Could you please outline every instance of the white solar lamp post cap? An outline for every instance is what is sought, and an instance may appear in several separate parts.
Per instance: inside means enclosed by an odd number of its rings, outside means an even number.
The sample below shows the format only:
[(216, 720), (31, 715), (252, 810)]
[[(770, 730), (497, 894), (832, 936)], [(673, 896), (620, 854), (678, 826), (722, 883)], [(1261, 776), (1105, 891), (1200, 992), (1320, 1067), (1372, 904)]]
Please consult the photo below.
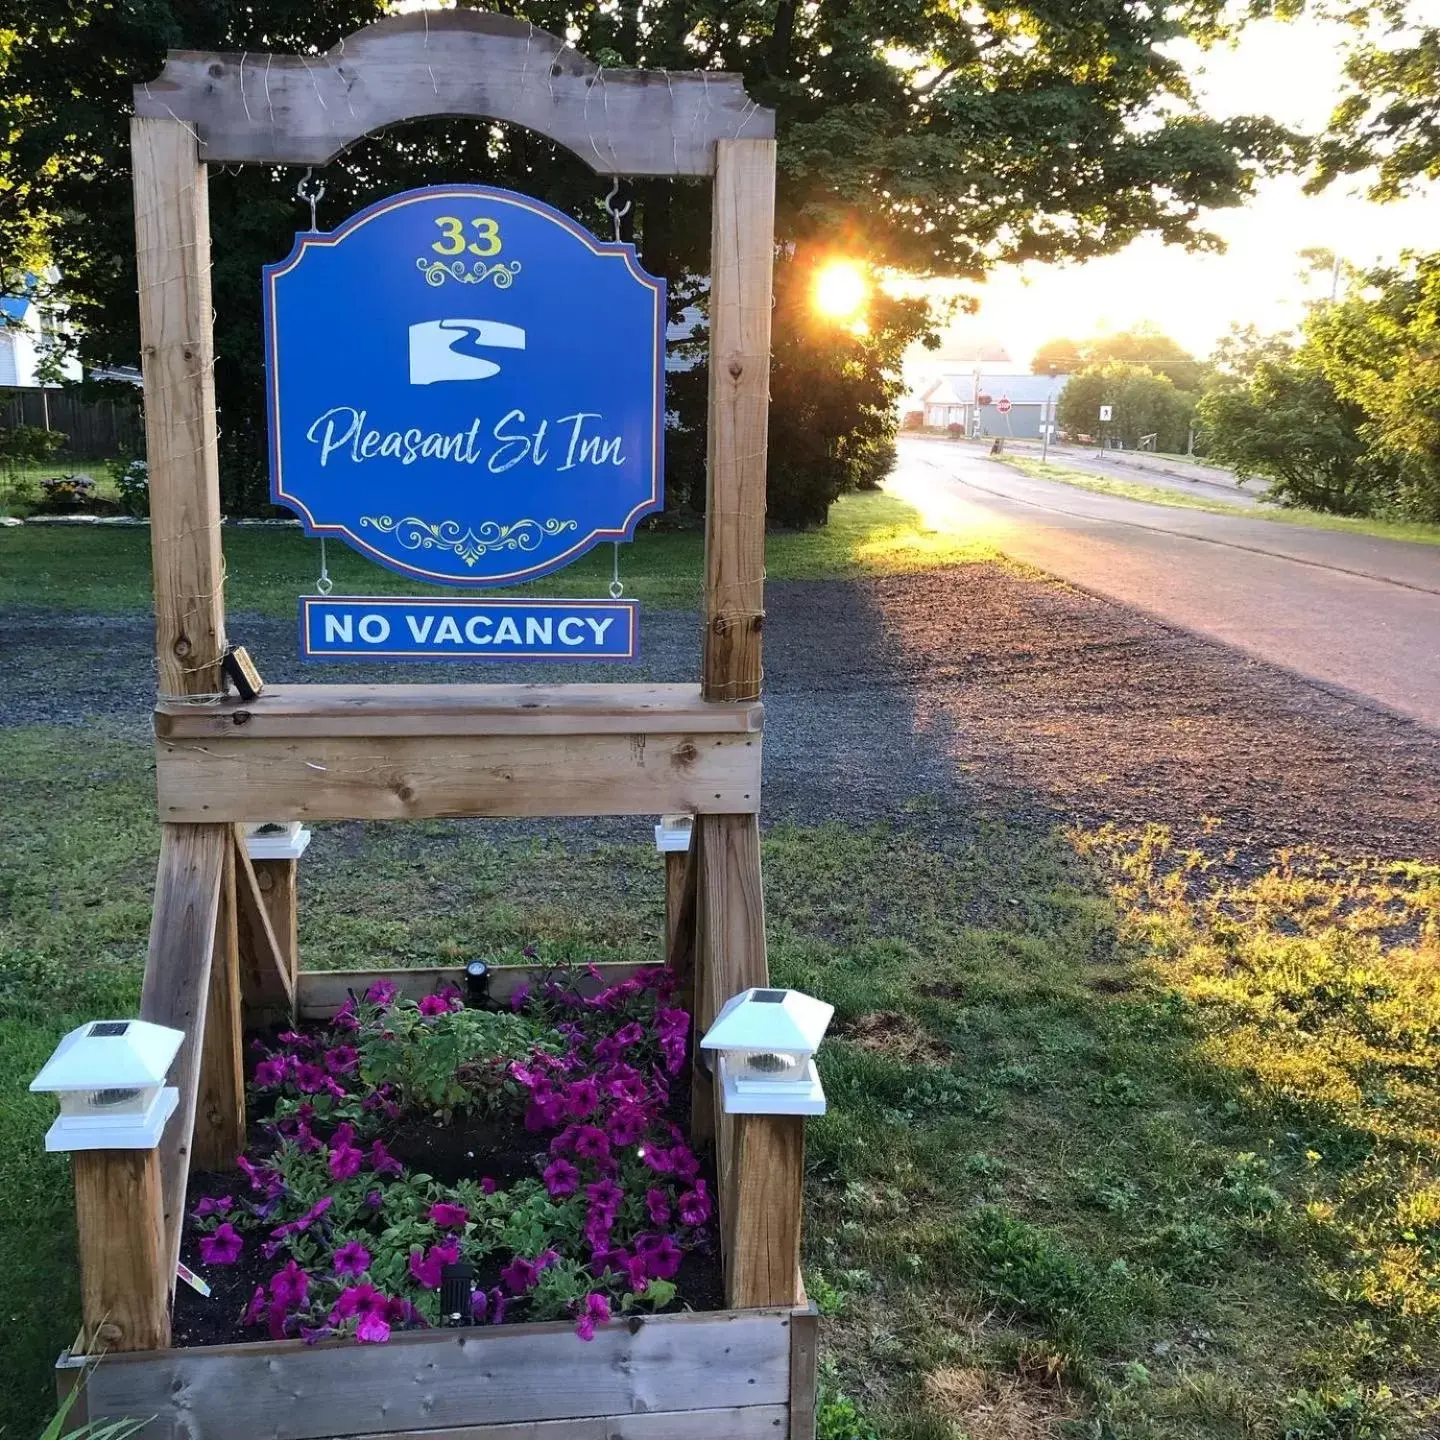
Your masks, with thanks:
[(832, 1006), (798, 991), (753, 987), (729, 999), (700, 1043), (703, 1049), (719, 1052), (717, 1069), (725, 1114), (822, 1115), (826, 1108), (825, 1096), (813, 1059), (834, 1013)]
[(313, 833), (299, 821), (246, 823), (245, 828), (246, 853), (251, 860), (299, 860), (308, 847)]
[(688, 814), (671, 814), (662, 816), (661, 821), (655, 827), (655, 838), (657, 851), (667, 854), (687, 852), (690, 848), (693, 824), (693, 817)]
[(32, 1092), (55, 1093), (60, 1097), (61, 1113), (45, 1136), (46, 1151), (109, 1150), (143, 1150), (157, 1147), (166, 1122), (178, 1106), (178, 1090), (164, 1085), (166, 1074), (185, 1036), (182, 1031), (137, 1020), (91, 1021), (66, 1035), (29, 1087)]

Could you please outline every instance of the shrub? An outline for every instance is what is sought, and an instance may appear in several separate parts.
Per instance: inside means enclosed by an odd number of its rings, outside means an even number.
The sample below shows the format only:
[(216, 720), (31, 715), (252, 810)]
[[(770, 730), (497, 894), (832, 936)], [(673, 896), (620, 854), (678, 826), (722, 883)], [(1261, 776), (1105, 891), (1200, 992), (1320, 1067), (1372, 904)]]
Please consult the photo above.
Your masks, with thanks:
[(37, 426), (19, 425), (0, 429), (0, 459), (26, 463), (42, 463), (51, 459), (64, 447), (69, 437), (65, 433)]
[(138, 518), (146, 517), (149, 513), (149, 490), (148, 463), (144, 459), (134, 458), (128, 459), (122, 458), (111, 462), (109, 468), (118, 492), (121, 509), (128, 515)]

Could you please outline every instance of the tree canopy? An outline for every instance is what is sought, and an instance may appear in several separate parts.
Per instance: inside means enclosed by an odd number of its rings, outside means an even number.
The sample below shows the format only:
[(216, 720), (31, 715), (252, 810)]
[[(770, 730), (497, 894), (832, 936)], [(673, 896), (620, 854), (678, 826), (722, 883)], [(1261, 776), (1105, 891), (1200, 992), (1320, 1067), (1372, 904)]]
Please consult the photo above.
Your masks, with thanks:
[(1053, 373), (1072, 374), (1083, 368), (1114, 362), (1143, 367), (1170, 380), (1176, 388), (1186, 391), (1198, 391), (1204, 368), (1203, 363), (1156, 327), (1147, 325), (1079, 341), (1059, 337), (1042, 345), (1032, 357), (1031, 372), (1038, 374)]
[[(1155, 435), (1154, 449), (1173, 452), (1185, 449), (1195, 397), (1177, 388), (1169, 377), (1123, 360), (1109, 360), (1083, 367), (1068, 380), (1057, 404), (1057, 419), (1061, 428), (1073, 434), (1105, 435), (1130, 448), (1138, 448), (1143, 437)], [(1102, 405), (1113, 407), (1112, 420), (1102, 423), (1098, 414)]]
[[(842, 328), (813, 321), (800, 296), (815, 263), (830, 251), (917, 274), (974, 277), (1003, 262), (1076, 258), (1114, 251), (1144, 232), (1189, 245), (1213, 243), (1199, 227), (1202, 208), (1241, 203), (1259, 172), (1287, 157), (1292, 138), (1264, 119), (1209, 120), (1195, 110), (1182, 69), (1165, 48), (1181, 35), (1206, 36), (1219, 24), (1223, 0), (1170, 0), (1120, 8), (1106, 0), (957, 7), (947, 0), (637, 0), (586, 8), (555, 0), (497, 0), (497, 7), (562, 35), (601, 64), (740, 71), (755, 100), (777, 108), (780, 149), (776, 233), (790, 258), (777, 271), (777, 340), (772, 412), (771, 512), (795, 523), (822, 519), (829, 499), (850, 481), (851, 437), (889, 411), (900, 350), (928, 326), (924, 303), (875, 298), (864, 326)], [(0, 256), (9, 268), (40, 252), (60, 265), (88, 363), (134, 363), (138, 352), (126, 117), (132, 84), (158, 74), (167, 48), (317, 53), (385, 11), (379, 0), (0, 0)], [(226, 504), (253, 509), (264, 497), (259, 267), (285, 253), (304, 216), (293, 192), (298, 175), (275, 166), (212, 174), (218, 396)], [(462, 177), (529, 191), (599, 228), (604, 181), (532, 133), (486, 125), (426, 120), (367, 139), (325, 171), (324, 228), (385, 192)], [(710, 235), (704, 188), (649, 180), (635, 184), (628, 226), (648, 267), (670, 277), (675, 304), (700, 303)], [(674, 384), (669, 494), (681, 503), (702, 493), (703, 369)]]
[(1344, 71), (1345, 91), (1317, 145), (1311, 188), (1319, 190), (1341, 176), (1375, 170), (1368, 192), (1376, 200), (1396, 199), (1421, 180), (1440, 178), (1440, 26), (1425, 23), (1427, 12), (1420, 3), (1392, 0), (1387, 4), (1340, 12), (1354, 24), (1366, 26), (1347, 56)]

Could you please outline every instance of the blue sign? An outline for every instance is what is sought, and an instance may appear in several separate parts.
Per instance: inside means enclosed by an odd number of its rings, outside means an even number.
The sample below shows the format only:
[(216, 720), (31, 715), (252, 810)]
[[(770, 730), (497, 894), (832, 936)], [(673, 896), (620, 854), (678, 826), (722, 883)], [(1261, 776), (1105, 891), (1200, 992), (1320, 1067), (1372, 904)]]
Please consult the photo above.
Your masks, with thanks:
[(472, 586), (510, 585), (558, 570), (598, 543), (629, 538), (640, 518), (663, 507), (665, 283), (641, 271), (632, 246), (599, 241), (575, 221), (530, 197), (487, 187), (456, 184), (407, 192), (379, 201), (330, 232), (301, 235), (287, 260), (265, 268), (264, 286), (272, 499), (298, 513), (308, 535), (335, 535), (392, 569), (425, 581)]
[(436, 660), (441, 659), (496, 660), (550, 659), (631, 660), (638, 654), (638, 601), (549, 600), (501, 601), (464, 598), (449, 600), (414, 598), (323, 597), (307, 596), (300, 601), (300, 652), (304, 659)]

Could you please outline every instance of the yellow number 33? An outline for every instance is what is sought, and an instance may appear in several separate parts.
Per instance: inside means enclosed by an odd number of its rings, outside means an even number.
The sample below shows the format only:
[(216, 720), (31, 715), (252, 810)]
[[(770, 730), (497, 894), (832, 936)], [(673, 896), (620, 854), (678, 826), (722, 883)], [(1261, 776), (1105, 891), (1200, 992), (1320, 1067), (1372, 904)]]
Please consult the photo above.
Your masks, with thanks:
[(435, 222), (443, 231), (442, 239), (432, 244), (432, 250), (439, 254), (450, 256), (457, 255), (466, 250), (478, 256), (489, 257), (498, 254), (502, 247), (498, 222), (490, 218), (473, 218), (470, 222), (478, 237), (467, 245), (464, 226), (460, 219), (446, 216), (437, 218)]

